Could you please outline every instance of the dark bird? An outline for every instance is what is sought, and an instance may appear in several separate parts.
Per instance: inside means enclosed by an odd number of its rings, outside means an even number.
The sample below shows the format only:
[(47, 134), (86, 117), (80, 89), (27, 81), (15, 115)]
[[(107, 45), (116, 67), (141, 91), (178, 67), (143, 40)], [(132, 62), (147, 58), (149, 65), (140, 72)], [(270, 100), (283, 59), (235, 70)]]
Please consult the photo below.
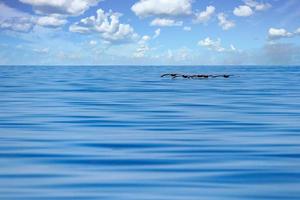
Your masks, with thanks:
[(225, 74), (223, 75), (214, 75), (200, 74), (188, 75), (184, 74), (168, 73), (166, 74), (161, 75), (161, 77), (165, 77), (169, 76), (173, 79), (178, 78), (176, 77), (181, 77), (187, 79), (196, 79), (194, 78), (198, 79), (201, 78), (199, 79), (205, 78), (203, 79), (212, 78), (216, 78), (221, 77), (228, 78), (234, 75)]

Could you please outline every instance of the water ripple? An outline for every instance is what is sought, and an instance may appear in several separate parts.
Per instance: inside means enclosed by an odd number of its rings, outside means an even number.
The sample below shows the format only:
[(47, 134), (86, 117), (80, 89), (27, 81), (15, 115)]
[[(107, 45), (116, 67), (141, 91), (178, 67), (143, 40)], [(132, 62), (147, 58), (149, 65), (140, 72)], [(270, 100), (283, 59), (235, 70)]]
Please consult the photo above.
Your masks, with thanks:
[[(246, 200), (259, 199), (300, 199), (300, 102), (299, 67), (220, 67), (71, 67), (28, 67), (1, 66), (0, 71), (0, 142), (0, 199), (7, 200), (97, 200), (101, 199), (116, 200), (157, 200), (242, 199)], [(184, 73), (235, 74), (231, 79), (188, 80), (159, 78), (161, 74), (175, 71)]]

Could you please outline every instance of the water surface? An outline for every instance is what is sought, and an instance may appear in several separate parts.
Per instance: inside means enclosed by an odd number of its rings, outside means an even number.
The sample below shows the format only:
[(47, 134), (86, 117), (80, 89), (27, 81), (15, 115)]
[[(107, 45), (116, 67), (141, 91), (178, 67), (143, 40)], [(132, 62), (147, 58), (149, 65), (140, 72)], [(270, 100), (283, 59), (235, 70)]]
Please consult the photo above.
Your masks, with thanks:
[[(0, 199), (7, 200), (87, 200), (165, 200), (264, 199), (300, 199), (300, 67), (221, 67), (122, 67), (118, 66), (100, 67), (67, 67), (1, 66), (0, 74)], [(235, 74), (233, 78), (225, 79), (189, 80), (160, 78), (161, 74), (171, 72), (184, 73)]]

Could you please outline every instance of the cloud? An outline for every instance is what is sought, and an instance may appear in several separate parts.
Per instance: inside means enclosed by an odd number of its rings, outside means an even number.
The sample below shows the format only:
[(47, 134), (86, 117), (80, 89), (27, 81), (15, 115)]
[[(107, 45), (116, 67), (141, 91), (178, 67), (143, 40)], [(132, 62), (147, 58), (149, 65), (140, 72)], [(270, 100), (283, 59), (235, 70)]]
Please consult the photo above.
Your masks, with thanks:
[(58, 59), (63, 60), (75, 60), (77, 61), (81, 59), (82, 57), (82, 53), (78, 52), (67, 52), (61, 51), (59, 52), (58, 52), (56, 56), (57, 56)]
[(45, 16), (41, 17), (38, 17), (36, 21), (36, 24), (41, 26), (50, 27), (58, 27), (63, 25), (67, 23), (67, 20), (63, 19), (58, 18), (60, 17), (52, 16)]
[(234, 9), (233, 14), (234, 12), (234, 15), (241, 17), (247, 17), (253, 15), (254, 12), (252, 11), (251, 7), (250, 7), (246, 5), (242, 5), (240, 6), (239, 6), (235, 8)]
[(89, 41), (89, 45), (94, 46), (95, 46), (99, 43), (98, 42), (94, 40), (90, 40), (92, 41)]
[(157, 38), (157, 36), (158, 38), (161, 32), (161, 29), (156, 29), (154, 32), (154, 36), (153, 34), (152, 39), (150, 36), (146, 35), (143, 36), (138, 42), (138, 46), (133, 55), (134, 58), (144, 58), (146, 56), (147, 52), (148, 52), (152, 49), (150, 48), (148, 43), (149, 43), (151, 39), (153, 40)]
[(280, 28), (282, 29), (270, 28), (268, 32), (268, 39), (271, 40), (275, 40), (283, 38), (288, 38), (293, 36), (293, 34), (284, 29)]
[(199, 23), (204, 23), (210, 20), (215, 11), (215, 7), (210, 5), (211, 6), (207, 6), (205, 11), (199, 12), (201, 13), (196, 13), (196, 19), (195, 21)]
[(225, 47), (224, 49), (221, 45), (221, 41), (222, 40), (218, 39), (215, 41), (211, 39), (209, 38), (211, 37), (208, 37), (204, 39), (199, 41), (198, 44), (200, 46), (205, 47), (210, 50), (215, 50), (213, 51), (221, 52), (225, 51)]
[(49, 48), (36, 48), (38, 49), (33, 49), (34, 52), (41, 54), (48, 54), (49, 52)]
[(23, 32), (25, 33), (31, 31), (34, 25), (31, 18), (27, 18), (22, 17), (18, 18), (13, 18), (2, 20), (0, 20), (0, 29), (8, 30), (13, 31), (19, 32)]
[(218, 16), (219, 23), (218, 23), (220, 27), (222, 27), (223, 30), (228, 30), (234, 27), (235, 25), (234, 21), (232, 21), (228, 20), (226, 15), (223, 13), (219, 13)]
[(149, 24), (152, 26), (160, 26), (164, 27), (165, 26), (182, 26), (183, 22), (181, 21), (176, 21), (172, 19), (162, 18), (156, 18)]
[(150, 49), (148, 45), (142, 44), (144, 45), (141, 45), (138, 47), (133, 55), (135, 58), (141, 58), (145, 57), (145, 55)]
[(160, 36), (161, 30), (162, 29), (156, 29), (154, 34), (153, 39), (154, 39)]
[(144, 44), (150, 40), (152, 38), (150, 36), (146, 35), (144, 35), (139, 42), (140, 44)]
[(230, 48), (227, 49), (223, 47), (222, 47), (221, 43), (221, 39), (219, 37), (217, 40), (213, 40), (209, 37), (208, 37), (204, 39), (199, 41), (198, 44), (198, 45), (206, 48), (213, 51), (219, 52), (232, 51), (236, 51), (236, 49), (231, 43)]
[(298, 45), (286, 43), (276, 43), (272, 44), (268, 44), (264, 46), (261, 53), (263, 57), (262, 59), (264, 59), (267, 64), (283, 64), (281, 65), (293, 64), (297, 63), (298, 65), (300, 62), (300, 53), (299, 55), (300, 50), (300, 46)]
[(21, 3), (32, 5), (37, 14), (55, 14), (68, 15), (72, 15), (76, 16), (82, 14), (91, 7), (97, 5), (97, 3), (101, 0), (20, 0)]
[(283, 28), (270, 28), (268, 31), (268, 39), (271, 41), (273, 41), (285, 38), (289, 38), (294, 37), (300, 35), (300, 28), (296, 29), (294, 32), (290, 32)]
[(263, 11), (268, 9), (272, 7), (272, 5), (268, 3), (259, 3), (253, 0), (246, 0), (244, 1), (246, 5), (252, 7), (250, 8), (254, 8), (257, 11)]
[(13, 31), (20, 32), (29, 32), (33, 27), (34, 26), (32, 16), (28, 14), (15, 9), (10, 7), (3, 3), (0, 3), (0, 29)]
[(254, 11), (263, 11), (268, 9), (272, 7), (272, 5), (268, 3), (259, 2), (261, 3), (254, 1), (256, 0), (244, 0), (245, 5), (241, 5), (237, 7), (235, 7), (233, 12), (234, 14), (235, 15), (241, 17), (247, 17), (252, 15), (256, 12)]
[[(192, 64), (196, 57), (197, 58), (199, 59), (199, 56), (194, 54), (194, 52), (190, 49), (186, 47), (180, 47), (182, 48), (174, 49), (169, 49), (165, 51), (165, 52), (161, 54), (156, 56), (156, 60), (160, 60), (161, 63), (168, 64), (172, 64), (176, 63), (177, 65), (186, 64)], [(199, 61), (198, 59), (197, 61)], [(194, 63), (196, 63), (195, 61)]]
[(236, 51), (237, 50), (233, 44), (232, 45), (231, 43), (230, 48), (232, 51)]
[(136, 15), (140, 17), (155, 16), (159, 15), (168, 16), (188, 15), (191, 14), (192, 6), (192, 0), (171, 0), (173, 1), (167, 0), (140, 0), (132, 6), (131, 9)]
[(121, 14), (110, 11), (106, 13), (102, 9), (98, 9), (97, 11), (97, 15), (96, 16), (92, 16), (82, 19), (78, 22), (75, 23), (68, 28), (72, 32), (83, 33), (81, 34), (88, 33), (99, 33), (102, 39), (109, 43), (116, 43), (114, 44), (121, 43), (126, 43), (134, 41), (138, 36), (135, 32), (133, 28), (128, 24), (124, 24), (120, 23), (119, 18), (123, 15)]
[(191, 31), (193, 29), (191, 28), (192, 27), (187, 26), (183, 27), (183, 30), (186, 31)]
[(138, 45), (138, 46), (133, 55), (134, 58), (141, 58), (145, 57), (146, 53), (150, 50), (150, 48), (148, 44), (148, 41), (152, 40), (151, 39), (151, 37), (147, 35), (145, 35), (139, 40)]
[(42, 15), (32, 15), (20, 11), (10, 7), (2, 3), (0, 3), (0, 28), (2, 29), (9, 30), (17, 32), (30, 32), (36, 25), (53, 28), (61, 26), (67, 23), (67, 21), (64, 16), (55, 14), (47, 15), (46, 16)]

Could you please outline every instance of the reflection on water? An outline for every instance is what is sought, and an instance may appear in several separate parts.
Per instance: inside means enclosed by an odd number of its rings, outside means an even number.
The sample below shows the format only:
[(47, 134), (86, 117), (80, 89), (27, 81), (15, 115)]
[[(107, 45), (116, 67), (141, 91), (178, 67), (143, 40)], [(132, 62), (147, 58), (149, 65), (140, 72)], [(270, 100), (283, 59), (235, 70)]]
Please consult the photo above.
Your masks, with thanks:
[[(165, 200), (234, 199), (300, 199), (300, 74), (300, 68), (296, 67), (29, 67), (7, 67), (0, 67), (0, 199), (7, 200), (21, 199), (26, 200), (74, 200), (93, 199), (126, 200)], [(235, 74), (231, 79), (188, 80), (160, 78), (161, 74), (171, 72), (220, 74), (224, 73)]]

